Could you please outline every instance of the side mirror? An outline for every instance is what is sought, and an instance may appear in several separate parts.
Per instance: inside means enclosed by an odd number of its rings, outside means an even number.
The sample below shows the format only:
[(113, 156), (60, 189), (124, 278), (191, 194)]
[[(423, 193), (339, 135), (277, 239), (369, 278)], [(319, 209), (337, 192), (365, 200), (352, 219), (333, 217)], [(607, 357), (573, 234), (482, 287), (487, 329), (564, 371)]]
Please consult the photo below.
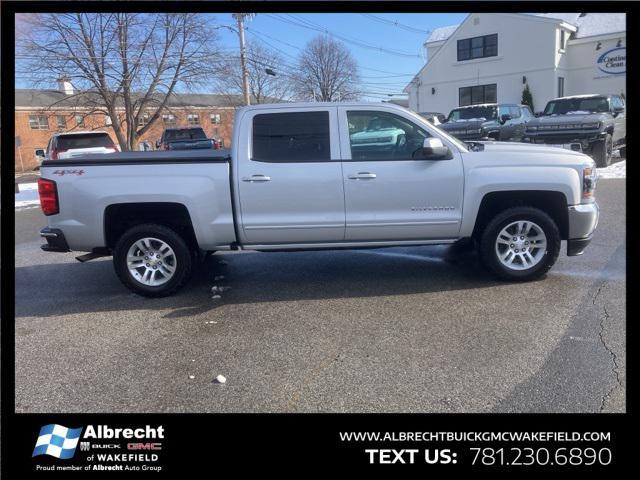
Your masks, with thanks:
[(155, 143), (156, 150), (157, 149), (159, 149), (161, 145), (160, 139), (159, 141), (158, 139)]
[(35, 156), (38, 157), (45, 157), (45, 150), (43, 149), (36, 149), (35, 152)]
[(502, 114), (500, 118), (501, 123), (503, 124), (512, 119), (511, 115), (509, 114)]
[(443, 160), (452, 158), (451, 152), (448, 147), (444, 145), (441, 139), (433, 137), (429, 137), (424, 140), (423, 149), (423, 153), (424, 157), (430, 160)]

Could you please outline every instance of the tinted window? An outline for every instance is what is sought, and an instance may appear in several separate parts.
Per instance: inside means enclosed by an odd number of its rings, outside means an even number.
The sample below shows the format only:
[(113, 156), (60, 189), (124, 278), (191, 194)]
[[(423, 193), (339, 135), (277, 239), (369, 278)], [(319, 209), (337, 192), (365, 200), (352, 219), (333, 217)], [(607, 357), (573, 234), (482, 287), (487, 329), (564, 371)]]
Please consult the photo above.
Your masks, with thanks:
[(495, 103), (497, 100), (497, 84), (489, 84), (487, 85), (482, 85), (467, 87), (463, 87), (459, 89), (459, 106), (488, 103)]
[(520, 118), (521, 115), (520, 108), (516, 106), (510, 106), (509, 108), (509, 112), (511, 116), (513, 119)]
[(113, 146), (114, 143), (107, 133), (89, 133), (87, 134), (79, 134), (60, 136), (57, 138), (56, 149), (63, 150), (87, 148), (100, 147), (108, 147)]
[(486, 57), (497, 56), (497, 34), (483, 36), (470, 38), (466, 39), (458, 40), (457, 45), (457, 57), (458, 61), (462, 61), (477, 58), (482, 58)]
[(167, 142), (185, 140), (193, 140), (208, 139), (202, 128), (189, 128), (191, 129), (171, 130), (165, 130), (165, 141)]
[(422, 158), (422, 151), (424, 143), (424, 139), (430, 136), (425, 130), (405, 118), (391, 113), (376, 111), (351, 111), (347, 113), (352, 160), (388, 160), (417, 159)]
[(253, 119), (253, 150), (252, 159), (257, 161), (278, 162), (306, 162), (330, 160), (329, 112), (309, 112), (258, 114)]

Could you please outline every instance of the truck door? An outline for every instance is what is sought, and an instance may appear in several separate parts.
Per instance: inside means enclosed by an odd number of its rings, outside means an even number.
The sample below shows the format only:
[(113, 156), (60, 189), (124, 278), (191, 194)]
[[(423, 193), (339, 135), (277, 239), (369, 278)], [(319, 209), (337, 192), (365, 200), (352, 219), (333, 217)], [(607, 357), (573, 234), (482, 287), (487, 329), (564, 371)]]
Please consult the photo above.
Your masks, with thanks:
[(238, 124), (241, 129), (238, 136), (249, 141), (234, 148), (238, 166), (236, 182), (240, 208), (242, 242), (246, 244), (282, 244), (335, 242), (344, 240), (345, 224), (344, 196), (337, 123), (337, 107), (288, 109), (281, 107), (249, 110)]
[(383, 241), (445, 239), (455, 238), (459, 231), (462, 212), (463, 186), (463, 170), (461, 158), (457, 150), (453, 152), (453, 158), (449, 160), (428, 160), (423, 158), (422, 149), (425, 138), (431, 136), (427, 127), (418, 123), (410, 114), (396, 111), (375, 110), (345, 107), (339, 107), (339, 114), (346, 214), (346, 241)]

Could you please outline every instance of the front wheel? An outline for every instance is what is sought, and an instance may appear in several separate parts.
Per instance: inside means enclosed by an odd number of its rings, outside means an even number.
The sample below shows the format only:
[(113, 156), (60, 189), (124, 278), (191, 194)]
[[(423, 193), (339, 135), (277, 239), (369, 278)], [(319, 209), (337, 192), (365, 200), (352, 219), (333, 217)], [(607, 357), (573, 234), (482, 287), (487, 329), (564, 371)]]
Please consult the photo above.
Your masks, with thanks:
[(604, 139), (595, 143), (592, 148), (592, 156), (595, 161), (598, 168), (604, 168), (610, 165), (613, 151), (613, 142), (611, 134), (607, 134)]
[(559, 254), (561, 241), (559, 230), (552, 218), (542, 210), (531, 207), (514, 207), (497, 214), (488, 224), (482, 234), (480, 241), (480, 258), (486, 266), (501, 278), (509, 280), (534, 280), (546, 274), (555, 263)]
[(114, 250), (113, 256), (114, 266), (117, 274), (122, 283), (135, 293), (149, 297), (160, 297), (172, 294), (185, 284), (191, 274), (192, 264), (192, 257), (191, 252), (182, 237), (173, 230), (162, 225), (154, 224), (143, 224), (129, 229), (119, 239)]

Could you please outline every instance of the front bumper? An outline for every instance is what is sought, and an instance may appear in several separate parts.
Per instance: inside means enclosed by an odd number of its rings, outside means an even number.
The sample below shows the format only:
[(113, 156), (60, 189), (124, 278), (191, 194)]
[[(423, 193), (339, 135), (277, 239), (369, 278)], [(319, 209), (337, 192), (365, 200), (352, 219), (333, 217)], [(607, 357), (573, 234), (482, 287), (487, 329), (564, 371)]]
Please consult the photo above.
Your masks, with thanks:
[(596, 202), (591, 203), (568, 206), (569, 228), (567, 246), (567, 256), (573, 256), (582, 254), (590, 242), (599, 220), (599, 208)]
[(563, 145), (580, 144), (581, 150), (586, 152), (590, 151), (593, 143), (604, 139), (606, 132), (595, 132), (591, 133), (573, 132), (545, 132), (543, 133), (526, 131), (521, 141), (529, 143), (548, 145)]
[(41, 250), (49, 252), (69, 252), (70, 250), (65, 237), (62, 231), (58, 229), (53, 229), (49, 227), (44, 227), (40, 232), (40, 236), (46, 239), (47, 244), (41, 245)]

